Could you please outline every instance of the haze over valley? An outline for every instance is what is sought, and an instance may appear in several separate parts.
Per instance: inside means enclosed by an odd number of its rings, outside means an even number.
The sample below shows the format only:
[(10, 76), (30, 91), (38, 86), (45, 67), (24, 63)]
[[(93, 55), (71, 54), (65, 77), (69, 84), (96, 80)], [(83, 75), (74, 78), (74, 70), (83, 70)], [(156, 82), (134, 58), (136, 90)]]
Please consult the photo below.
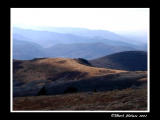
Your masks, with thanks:
[(91, 30), (84, 28), (49, 28), (44, 30), (26, 29), (25, 29), (14, 27), (13, 30), (13, 57), (14, 59), (27, 60), (35, 58), (48, 57), (57, 57), (78, 58), (93, 59), (118, 52), (125, 51), (129, 51), (133, 50), (134, 51), (136, 50), (147, 51), (147, 40), (144, 36), (143, 40), (146, 39), (145, 42), (137, 41), (133, 41), (125, 37), (109, 31), (103, 30)]

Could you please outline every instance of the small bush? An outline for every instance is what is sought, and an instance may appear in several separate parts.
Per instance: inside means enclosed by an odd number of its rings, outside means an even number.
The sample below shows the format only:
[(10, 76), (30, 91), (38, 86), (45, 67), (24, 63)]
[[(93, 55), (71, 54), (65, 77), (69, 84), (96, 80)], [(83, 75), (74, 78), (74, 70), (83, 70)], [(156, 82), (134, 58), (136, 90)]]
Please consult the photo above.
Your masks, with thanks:
[(66, 93), (74, 93), (78, 92), (78, 89), (75, 87), (71, 87), (73, 86), (69, 87), (63, 92)]
[(45, 87), (42, 87), (38, 93), (37, 95), (39, 96), (42, 95), (46, 95), (47, 93)]
[(91, 63), (88, 62), (88, 60), (82, 58), (78, 58), (78, 62), (81, 64), (87, 65), (88, 66), (92, 66)]
[(93, 92), (97, 92), (97, 88), (96, 90), (95, 88)]

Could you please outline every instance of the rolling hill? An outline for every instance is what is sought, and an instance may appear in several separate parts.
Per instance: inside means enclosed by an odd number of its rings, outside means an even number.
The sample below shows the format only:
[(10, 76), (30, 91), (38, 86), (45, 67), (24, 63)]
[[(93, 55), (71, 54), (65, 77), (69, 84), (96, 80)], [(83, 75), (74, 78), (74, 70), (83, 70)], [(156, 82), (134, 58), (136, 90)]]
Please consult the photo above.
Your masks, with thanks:
[(83, 59), (58, 58), (40, 58), (42, 59), (24, 60), (14, 60), (13, 63), (13, 82), (14, 88), (13, 86), (14, 92), (13, 93), (14, 97), (21, 96), (37, 96), (40, 90), (45, 88), (47, 96), (48, 95), (63, 94), (70, 91), (74, 90), (78, 92), (97, 91), (105, 91), (117, 89), (123, 89), (128, 88), (134, 86), (140, 86), (144, 84), (146, 84), (147, 80), (144, 81), (140, 79), (146, 79), (146, 73), (145, 71), (130, 72), (122, 70), (115, 70), (103, 68), (99, 68), (91, 66), (87, 60)]
[(89, 61), (93, 66), (105, 68), (118, 69), (122, 70), (135, 71), (146, 71), (147, 69), (147, 52), (143, 51), (124, 51), (126, 52), (121, 52), (113, 54), (99, 58), (92, 60)]
[[(21, 81), (22, 81), (25, 83), (30, 81), (41, 80), (41, 79), (55, 81), (68, 80), (77, 80), (87, 78), (104, 75), (114, 73), (124, 72), (120, 70), (115, 70), (102, 68), (98, 68), (91, 66), (87, 65), (80, 59), (61, 58), (38, 58), (40, 59), (26, 60), (13, 60), (14, 79)], [(72, 79), (68, 79), (71, 77), (73, 77)], [(78, 76), (81, 75), (80, 77)], [(64, 77), (63, 79), (61, 78)], [(60, 80), (59, 79), (60, 77)]]

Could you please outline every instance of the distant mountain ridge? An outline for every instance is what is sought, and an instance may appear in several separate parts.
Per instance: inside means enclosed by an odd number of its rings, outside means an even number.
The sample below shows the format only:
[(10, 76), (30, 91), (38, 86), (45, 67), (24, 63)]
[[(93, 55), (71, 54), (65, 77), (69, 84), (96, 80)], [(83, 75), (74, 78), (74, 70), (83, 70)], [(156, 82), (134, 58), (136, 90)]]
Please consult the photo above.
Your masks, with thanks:
[[(143, 41), (146, 41), (145, 44), (147, 41), (147, 33), (140, 33), (135, 31), (127, 33), (123, 32), (121, 33), (117, 33), (119, 34), (106, 30), (99, 30), (97, 29), (93, 30), (85, 28), (68, 27), (36, 27), (38, 28), (33, 28), (34, 30), (47, 31), (61, 33), (73, 34), (75, 35), (87, 37), (94, 38), (98, 37), (103, 38), (108, 38), (106, 39), (110, 38), (112, 40), (116, 40), (114, 41), (121, 40), (119, 41), (123, 42), (121, 41), (128, 42), (127, 40), (129, 40), (130, 43), (130, 39), (131, 40), (134, 40), (136, 43), (140, 43)], [(133, 39), (138, 39), (136, 40)], [(142, 38), (142, 41), (141, 40)]]
[(64, 44), (81, 43), (87, 43), (100, 42), (108, 44), (115, 43), (115, 42), (124, 46), (131, 46), (135, 45), (134, 42), (130, 42), (130, 40), (129, 39), (115, 33), (109, 31), (103, 30), (93, 30), (78, 28), (53, 28), (40, 30), (26, 29), (18, 28), (14, 27), (13, 30), (13, 38), (16, 38), (18, 34), (18, 36), (22, 36), (27, 38), (26, 41), (39, 42), (37, 43), (41, 45), (44, 47), (48, 47), (48, 45), (52, 46), (53, 45), (60, 44)]
[(108, 45), (103, 43), (86, 43), (68, 44), (59, 44), (48, 48), (44, 48), (39, 45), (39, 44), (27, 41), (18, 40), (14, 40), (13, 43), (13, 57), (14, 59), (25, 60), (25, 59), (28, 60), (36, 58), (49, 57), (54, 57), (79, 58), (92, 59), (100, 57), (111, 54), (122, 51), (135, 50), (137, 50), (131, 47), (117, 46)]
[(26, 60), (36, 58), (43, 57), (45, 56), (45, 52), (43, 47), (42, 47), (38, 44), (33, 42), (18, 40), (14, 40), (13, 43), (13, 59)]
[[(99, 30), (92, 30), (80, 28), (54, 28), (57, 30), (53, 30), (53, 28), (49, 29), (39, 30), (24, 29), (18, 28), (13, 28), (13, 45), (14, 43), (13, 52), (13, 58), (16, 59), (22, 59), (20, 60), (31, 59), (41, 57), (60, 57), (77, 58), (94, 59), (100, 57), (118, 52), (124, 51), (135, 50), (146, 50), (148, 45), (144, 44), (136, 44), (133, 42), (129, 42), (129, 39), (128, 41), (123, 37), (114, 33), (109, 31)], [(22, 50), (23, 47), (23, 52)]]
[(99, 58), (97, 57), (102, 57), (102, 56), (111, 54), (122, 51), (137, 50), (131, 47), (123, 46), (115, 46), (109, 45), (102, 43), (80, 43), (78, 44), (61, 44), (53, 46), (54, 47), (46, 48), (46, 50), (47, 56), (52, 57), (62, 57), (66, 58), (64, 57), (71, 58), (84, 58), (89, 60), (90, 59)]

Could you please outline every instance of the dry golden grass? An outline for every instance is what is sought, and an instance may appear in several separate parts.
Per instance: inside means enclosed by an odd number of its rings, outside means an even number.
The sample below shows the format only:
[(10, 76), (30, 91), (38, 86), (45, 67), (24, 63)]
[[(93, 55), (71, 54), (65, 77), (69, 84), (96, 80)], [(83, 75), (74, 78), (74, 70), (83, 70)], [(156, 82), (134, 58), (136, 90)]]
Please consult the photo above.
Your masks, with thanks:
[(104, 111), (111, 110), (146, 110), (147, 108), (147, 88), (135, 89), (128, 88), (128, 89), (121, 90), (117, 90), (105, 92), (79, 93), (69, 94), (50, 96), (44, 96), (24, 97), (17, 97), (13, 99), (13, 109), (16, 110), (106, 110)]
[[(67, 69), (74, 71), (87, 72), (88, 72), (88, 75), (91, 76), (99, 76), (108, 74), (115, 73), (126, 72), (122, 70), (116, 70), (101, 68), (93, 67), (84, 65), (79, 63), (73, 59), (67, 58), (50, 58), (48, 59), (44, 59), (36, 61), (37, 64), (41, 64), (43, 63), (52, 65), (54, 67), (59, 67), (66, 70)], [(61, 63), (62, 60), (65, 63)]]
[(25, 82), (27, 82), (37, 80), (46, 80), (55, 76), (58, 74), (65, 72), (68, 72), (77, 71), (81, 73), (86, 73), (85, 76), (84, 76), (78, 79), (90, 78), (91, 77), (100, 76), (117, 73), (124, 72), (126, 71), (120, 70), (115, 70), (103, 68), (98, 68), (90, 66), (88, 66), (78, 63), (76, 60), (68, 58), (47, 58), (45, 59), (41, 59), (33, 61), (22, 61), (23, 63), (21, 64), (22, 68), (17, 70), (15, 70), (17, 71), (13, 74), (15, 79), (18, 80)]

